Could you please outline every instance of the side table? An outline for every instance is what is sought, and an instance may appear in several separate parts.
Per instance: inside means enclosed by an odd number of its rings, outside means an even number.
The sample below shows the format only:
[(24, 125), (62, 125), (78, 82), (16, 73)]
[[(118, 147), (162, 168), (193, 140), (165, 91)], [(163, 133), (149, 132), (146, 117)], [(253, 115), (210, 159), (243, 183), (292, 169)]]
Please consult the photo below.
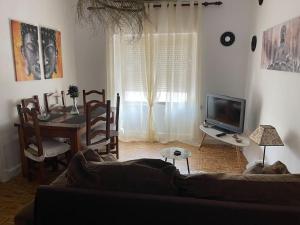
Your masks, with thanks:
[(250, 145), (250, 139), (244, 135), (242, 134), (228, 134), (224, 136), (218, 137), (216, 135), (222, 132), (211, 127), (205, 127), (202, 125), (200, 125), (200, 129), (203, 133), (203, 135), (200, 145), (199, 149), (200, 151), (205, 138), (207, 137), (207, 135), (215, 139), (220, 141), (231, 145), (235, 147), (236, 152), (238, 161), (238, 164), (241, 165), (241, 163), (240, 152), (241, 148), (246, 147)]
[[(173, 160), (173, 164), (175, 167), (175, 160), (186, 160), (187, 164), (188, 173), (190, 174), (190, 171), (188, 158), (191, 157), (191, 152), (185, 149), (177, 147), (168, 147), (170, 148), (165, 148), (161, 150), (161, 154), (164, 159), (165, 157), (165, 161), (167, 161), (167, 159), (171, 159)], [(173, 153), (176, 151), (180, 152), (180, 154), (176, 155)]]

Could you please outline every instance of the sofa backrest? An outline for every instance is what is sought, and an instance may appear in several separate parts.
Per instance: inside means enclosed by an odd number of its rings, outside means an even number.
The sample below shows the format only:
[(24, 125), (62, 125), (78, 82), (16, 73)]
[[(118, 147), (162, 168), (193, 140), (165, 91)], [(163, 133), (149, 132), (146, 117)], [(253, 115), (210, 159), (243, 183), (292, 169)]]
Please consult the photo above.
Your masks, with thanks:
[(201, 173), (188, 176), (181, 175), (176, 177), (175, 185), (178, 188), (181, 195), (187, 197), (192, 197), (205, 199), (240, 202), (249, 202), (265, 204), (290, 205), (300, 207), (300, 174), (271, 175), (267, 174), (259, 175), (239, 175), (220, 173)]

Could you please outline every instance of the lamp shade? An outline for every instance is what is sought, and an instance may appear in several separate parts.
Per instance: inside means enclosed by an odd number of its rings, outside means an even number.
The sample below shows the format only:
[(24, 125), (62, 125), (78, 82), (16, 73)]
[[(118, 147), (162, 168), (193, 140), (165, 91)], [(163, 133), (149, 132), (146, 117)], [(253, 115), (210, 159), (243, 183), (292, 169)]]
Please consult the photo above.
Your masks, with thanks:
[(282, 146), (284, 145), (276, 130), (273, 126), (267, 125), (261, 125), (250, 135), (250, 139), (256, 143), (261, 146)]

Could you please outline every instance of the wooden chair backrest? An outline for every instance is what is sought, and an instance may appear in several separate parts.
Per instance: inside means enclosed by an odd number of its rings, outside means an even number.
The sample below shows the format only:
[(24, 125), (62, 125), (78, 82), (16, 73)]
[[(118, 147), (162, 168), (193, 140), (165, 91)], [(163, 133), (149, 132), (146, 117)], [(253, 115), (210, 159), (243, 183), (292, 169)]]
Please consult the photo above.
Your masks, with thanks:
[[(98, 142), (100, 143), (102, 139), (95, 142), (93, 139), (98, 136), (104, 136), (105, 140), (109, 140), (110, 136), (110, 120), (111, 108), (111, 104), (110, 100), (107, 100), (106, 103), (101, 102), (96, 100), (92, 100), (92, 101), (87, 102), (85, 107), (86, 115), (86, 141), (87, 145), (97, 144)], [(101, 107), (106, 109), (104, 114), (100, 115), (96, 115), (92, 113), (96, 111), (96, 110)], [(93, 129), (98, 126), (101, 122), (103, 123), (104, 121), (105, 125), (105, 130), (99, 130)]]
[(35, 109), (39, 114), (40, 112), (40, 108), (39, 99), (37, 95), (35, 95), (31, 98), (26, 98), (21, 100), (21, 104), (23, 108), (29, 108), (30, 105), (34, 106), (31, 108), (35, 108)]
[(105, 103), (106, 98), (105, 97), (105, 89), (100, 90), (102, 91), (94, 90), (89, 91), (83, 90), (83, 104), (85, 109), (85, 107), (87, 102), (88, 102), (87, 98), (89, 98), (86, 96), (93, 95), (99, 95), (100, 97), (101, 98), (91, 99), (92, 100), (96, 100), (100, 102)]
[(120, 130), (118, 129), (119, 125), (119, 118), (120, 104), (120, 96), (118, 92), (117, 94), (116, 109), (116, 115), (114, 121), (116, 129), (116, 131)]
[(60, 96), (57, 96), (58, 93), (57, 92), (45, 93), (44, 94), (44, 98), (45, 108), (48, 113), (54, 108), (52, 107), (54, 106), (50, 105), (50, 98), (55, 98), (56, 104), (59, 105), (60, 105), (59, 101), (58, 103), (58, 98), (61, 98), (61, 102), (61, 106), (65, 107), (65, 95), (64, 91), (61, 91)]
[(31, 109), (24, 107), (22, 107), (19, 103), (17, 106), (18, 116), (19, 114), (20, 125), (22, 130), (23, 138), (25, 145), (27, 149), (30, 144), (34, 144), (38, 149), (37, 157), (43, 155), (42, 139), (41, 138), (39, 123), (37, 117), (37, 110), (33, 108)]

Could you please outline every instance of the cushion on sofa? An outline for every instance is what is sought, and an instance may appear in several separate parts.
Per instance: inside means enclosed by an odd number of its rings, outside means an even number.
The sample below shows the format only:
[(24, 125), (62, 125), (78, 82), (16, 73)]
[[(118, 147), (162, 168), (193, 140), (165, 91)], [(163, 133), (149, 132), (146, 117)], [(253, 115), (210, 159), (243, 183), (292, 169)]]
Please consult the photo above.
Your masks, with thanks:
[(250, 167), (244, 171), (244, 174), (290, 174), (290, 173), (287, 168), (285, 164), (284, 164), (280, 161), (278, 161), (271, 165), (265, 165), (264, 167), (262, 163), (257, 163), (254, 165)]
[(299, 192), (300, 188), (300, 175), (291, 175), (293, 174), (285, 175), (234, 175), (219, 173), (204, 173), (200, 174), (187, 176), (177, 176), (175, 183), (179, 189), (180, 195), (201, 198), (220, 200), (242, 202), (271, 203), (282, 205), (300, 205), (300, 196)]
[(174, 178), (178, 171), (172, 164), (156, 159), (141, 159), (123, 162), (102, 162), (88, 161), (82, 152), (78, 152), (70, 162), (67, 173), (68, 186), (73, 187), (115, 191), (131, 192), (140, 193), (156, 194), (173, 195), (177, 193), (177, 189), (174, 184)]
[[(82, 151), (82, 153), (87, 161), (101, 162), (108, 161), (116, 161), (117, 159), (111, 154), (109, 154), (101, 156), (95, 151), (90, 149), (86, 149), (88, 150)], [(67, 178), (66, 173), (67, 175), (67, 170), (66, 170), (58, 176), (50, 185), (55, 186), (66, 186), (67, 184)]]

